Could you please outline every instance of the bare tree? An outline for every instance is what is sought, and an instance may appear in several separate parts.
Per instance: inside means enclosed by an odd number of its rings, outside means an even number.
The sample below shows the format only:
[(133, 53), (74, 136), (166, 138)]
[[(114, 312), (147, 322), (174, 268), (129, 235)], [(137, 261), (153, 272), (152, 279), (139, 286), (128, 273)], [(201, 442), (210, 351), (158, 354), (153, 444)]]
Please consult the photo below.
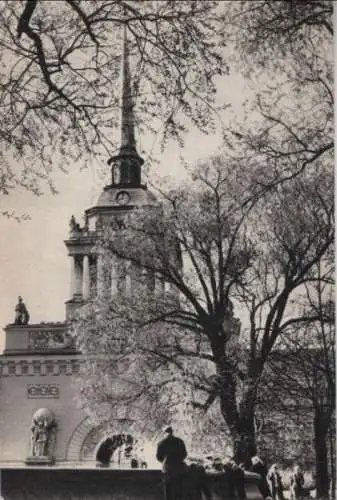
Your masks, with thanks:
[(317, 274), (320, 279), (314, 283), (309, 282), (306, 286), (306, 294), (307, 300), (303, 314), (303, 318), (317, 318), (314, 322), (305, 320), (294, 326), (290, 326), (289, 330), (284, 332), (279, 350), (269, 358), (267, 371), (262, 386), (261, 406), (266, 410), (266, 401), (269, 408), (277, 409), (291, 418), (296, 418), (303, 421), (303, 415), (308, 412), (312, 414), (312, 432), (316, 467), (316, 486), (318, 498), (329, 498), (329, 483), (334, 491), (335, 484), (335, 472), (333, 466), (329, 475), (328, 456), (328, 446), (329, 432), (335, 410), (336, 375), (335, 370), (335, 320), (333, 295), (334, 273), (330, 262), (325, 261), (317, 263)]
[[(30, 0), (23, 3), (2, 0), (0, 37), (2, 70), (0, 77), (0, 100), (2, 113), (1, 150), (1, 192), (7, 193), (18, 183), (38, 193), (42, 180), (52, 185), (51, 172), (54, 167), (66, 168), (75, 160), (89, 162), (94, 154), (110, 155), (116, 147), (114, 136), (119, 114), (119, 85), (115, 85), (118, 77), (121, 51), (121, 26), (127, 24), (134, 70), (134, 95), (140, 129), (163, 137), (164, 144), (169, 136), (181, 142), (190, 122), (205, 131), (214, 130), (217, 109), (215, 105), (215, 78), (235, 67), (251, 77), (253, 88), (262, 87), (256, 102), (246, 106), (246, 117), (259, 116), (258, 121), (247, 131), (246, 119), (227, 127), (225, 137), (229, 147), (237, 137), (240, 151), (237, 158), (249, 165), (258, 163), (261, 170), (255, 172), (262, 185), (295, 175), (308, 165), (332, 155), (332, 101), (332, 2), (328, 0), (307, 2), (293, 1), (167, 1), (149, 2), (121, 1)], [(231, 58), (223, 49), (225, 44), (234, 43)]]
[(245, 111), (245, 120), (236, 121), (227, 127), (226, 139), (230, 145), (236, 137), (240, 148), (239, 158), (249, 166), (259, 164), (260, 168), (254, 172), (261, 184), (266, 186), (297, 175), (306, 168), (313, 168), (316, 163), (332, 161), (334, 144), (333, 135), (333, 24), (332, 20), (333, 2), (329, 0), (304, 2), (295, 0), (263, 1), (241, 1), (233, 3), (231, 10), (223, 18), (224, 28), (236, 47), (230, 64), (245, 72), (255, 94), (255, 102), (247, 103)]
[(223, 41), (217, 35), (219, 23), (216, 13), (220, 6), (218, 2), (184, 1), (180, 2), (162, 1), (147, 2), (127, 1), (61, 0), (57, 2), (41, 0), (28, 0), (24, 2), (4, 1), (0, 2), (0, 39), (2, 71), (0, 77), (1, 137), (1, 193), (7, 193), (17, 184), (37, 192), (41, 181), (51, 182), (50, 173), (54, 167), (66, 168), (75, 160), (90, 162), (92, 155), (112, 155), (116, 147), (115, 133), (119, 121), (120, 95), (119, 75), (122, 52), (122, 38), (123, 26), (127, 26), (130, 55), (134, 69), (133, 82), (133, 96), (137, 108), (138, 124), (141, 130), (161, 136), (164, 142), (170, 137), (182, 141), (188, 123), (192, 123), (203, 130), (212, 129), (214, 116), (215, 77), (228, 71), (221, 48)]

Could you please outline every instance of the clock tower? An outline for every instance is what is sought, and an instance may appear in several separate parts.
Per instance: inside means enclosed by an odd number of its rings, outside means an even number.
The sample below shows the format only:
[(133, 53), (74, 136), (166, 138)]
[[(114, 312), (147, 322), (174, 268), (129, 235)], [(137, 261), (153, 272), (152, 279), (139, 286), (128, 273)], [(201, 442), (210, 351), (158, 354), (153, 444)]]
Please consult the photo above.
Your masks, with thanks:
[[(75, 310), (93, 295), (100, 294), (114, 293), (118, 290), (132, 285), (125, 266), (115, 258), (113, 262), (106, 262), (107, 257), (97, 250), (97, 242), (100, 235), (106, 226), (120, 227), (130, 211), (138, 207), (152, 207), (158, 204), (155, 197), (148, 189), (146, 185), (142, 183), (141, 170), (144, 161), (137, 152), (135, 136), (134, 99), (132, 92), (126, 25), (124, 31), (122, 66), (121, 128), (120, 146), (117, 154), (108, 160), (108, 164), (111, 168), (111, 183), (105, 186), (95, 205), (85, 211), (85, 222), (83, 228), (78, 224), (73, 216), (70, 221), (70, 236), (65, 242), (71, 261), (71, 284), (70, 299), (66, 303), (66, 320), (71, 320)], [(156, 283), (162, 288), (164, 284)]]

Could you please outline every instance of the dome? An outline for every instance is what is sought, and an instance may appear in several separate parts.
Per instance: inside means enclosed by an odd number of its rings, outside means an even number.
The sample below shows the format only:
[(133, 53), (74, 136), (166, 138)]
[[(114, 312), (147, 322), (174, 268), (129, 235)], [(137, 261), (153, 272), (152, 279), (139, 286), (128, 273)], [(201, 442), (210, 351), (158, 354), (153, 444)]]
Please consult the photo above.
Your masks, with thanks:
[(54, 419), (54, 415), (53, 414), (49, 409), (45, 408), (40, 408), (34, 413), (33, 417), (33, 421), (36, 422), (46, 420), (49, 426), (53, 421)]
[(143, 188), (132, 188), (116, 186), (106, 186), (100, 196), (96, 204), (96, 207), (117, 207), (121, 208), (123, 206), (127, 207), (130, 206), (144, 206), (153, 205), (157, 202), (156, 198), (154, 194)]

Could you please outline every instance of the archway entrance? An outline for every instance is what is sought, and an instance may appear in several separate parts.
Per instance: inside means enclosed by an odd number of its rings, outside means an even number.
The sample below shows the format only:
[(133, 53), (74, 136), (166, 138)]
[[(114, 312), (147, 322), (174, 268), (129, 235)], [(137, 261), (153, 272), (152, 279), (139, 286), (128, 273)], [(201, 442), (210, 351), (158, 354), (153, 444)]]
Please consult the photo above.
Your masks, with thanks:
[(107, 437), (99, 446), (96, 453), (96, 461), (104, 465), (111, 465), (119, 467), (138, 467), (137, 458), (135, 452), (135, 446), (136, 442), (130, 434), (114, 434), (114, 435)]
[(149, 440), (139, 436), (135, 437), (129, 433), (124, 421), (115, 421), (113, 428), (111, 424), (102, 424), (97, 426), (87, 417), (75, 428), (67, 446), (66, 457), (67, 461), (76, 463), (85, 462), (94, 466), (100, 463), (114, 467), (128, 468), (136, 466), (132, 459), (138, 460), (138, 467), (144, 467), (157, 468), (158, 464), (155, 459), (156, 444)]

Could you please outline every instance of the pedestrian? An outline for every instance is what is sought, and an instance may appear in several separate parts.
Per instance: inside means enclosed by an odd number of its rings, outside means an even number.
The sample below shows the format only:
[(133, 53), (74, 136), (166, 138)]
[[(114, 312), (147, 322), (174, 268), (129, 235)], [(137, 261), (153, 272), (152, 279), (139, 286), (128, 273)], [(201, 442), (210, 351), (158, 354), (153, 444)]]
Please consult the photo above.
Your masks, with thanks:
[(290, 491), (291, 499), (294, 500), (298, 500), (304, 496), (304, 477), (302, 472), (299, 466), (295, 464), (290, 480)]
[(265, 464), (261, 458), (256, 455), (251, 458), (252, 468), (251, 466), (251, 471), (260, 475), (260, 480), (258, 485), (262, 496), (265, 499), (271, 496), (271, 494), (267, 479), (268, 470)]
[(269, 470), (267, 477), (268, 480), (270, 485), (271, 495), (273, 499), (274, 500), (284, 500), (282, 479), (278, 471), (278, 467), (277, 464), (273, 464)]
[(216, 471), (222, 472), (224, 469), (223, 463), (221, 458), (215, 458), (213, 461), (212, 465), (212, 469)]
[(206, 472), (205, 467), (196, 460), (191, 459), (187, 469), (185, 485), (185, 495), (188, 500), (211, 500), (212, 497), (210, 489), (208, 485), (207, 476)]
[(165, 429), (166, 437), (158, 443), (156, 456), (157, 460), (162, 463), (163, 479), (165, 500), (183, 500), (183, 485), (186, 472), (186, 465), (184, 461), (187, 455), (185, 444), (183, 440), (175, 436), (174, 436), (172, 427), (170, 426)]
[(242, 500), (246, 500), (245, 483), (245, 474), (243, 469), (235, 462), (234, 458), (231, 458), (224, 466), (224, 471), (226, 472), (228, 489), (228, 497), (232, 499)]

